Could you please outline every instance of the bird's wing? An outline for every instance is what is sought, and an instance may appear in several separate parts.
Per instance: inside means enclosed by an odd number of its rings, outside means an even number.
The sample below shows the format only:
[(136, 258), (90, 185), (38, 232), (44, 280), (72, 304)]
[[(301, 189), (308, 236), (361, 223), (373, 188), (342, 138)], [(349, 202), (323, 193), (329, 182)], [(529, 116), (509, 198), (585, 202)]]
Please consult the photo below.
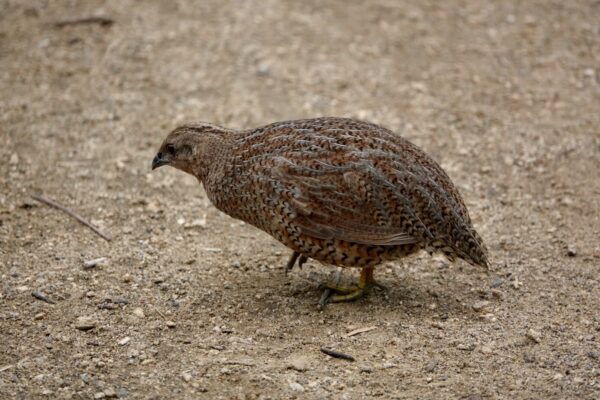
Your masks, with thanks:
[(409, 202), (374, 167), (367, 162), (346, 163), (342, 165), (331, 164), (329, 160), (311, 159), (300, 164), (283, 158), (275, 159), (270, 172), (271, 180), (275, 186), (273, 203), (287, 202), (288, 218), (306, 235), (323, 239), (337, 239), (355, 243), (374, 245), (399, 245), (416, 243), (423, 234), (422, 225), (414, 214)]

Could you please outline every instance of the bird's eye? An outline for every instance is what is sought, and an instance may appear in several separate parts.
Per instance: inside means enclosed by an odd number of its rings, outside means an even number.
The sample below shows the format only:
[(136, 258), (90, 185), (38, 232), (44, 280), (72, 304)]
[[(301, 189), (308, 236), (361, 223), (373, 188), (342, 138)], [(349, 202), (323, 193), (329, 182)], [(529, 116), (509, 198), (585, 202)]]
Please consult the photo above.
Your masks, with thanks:
[(169, 144), (166, 146), (166, 150), (170, 155), (174, 155), (176, 151), (175, 146), (173, 144)]

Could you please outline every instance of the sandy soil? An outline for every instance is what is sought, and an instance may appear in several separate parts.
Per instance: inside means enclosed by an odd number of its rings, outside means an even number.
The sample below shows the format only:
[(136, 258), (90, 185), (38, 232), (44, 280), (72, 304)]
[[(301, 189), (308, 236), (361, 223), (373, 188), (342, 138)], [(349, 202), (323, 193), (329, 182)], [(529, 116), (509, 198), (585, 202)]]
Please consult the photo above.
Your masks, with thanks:
[[(332, 398), (594, 399), (600, 397), (600, 246), (600, 3), (596, 1), (339, 1), (47, 1), (2, 0), (0, 10), (0, 398), (194, 398), (223, 399)], [(452, 264), (424, 255), (381, 266), (376, 275), (389, 288), (354, 303), (317, 308), (321, 287), (335, 269), (313, 262), (285, 277), (283, 270), (289, 251), (265, 234), (217, 212), (195, 180), (171, 168), (150, 172), (150, 161), (166, 133), (181, 121), (205, 120), (237, 128), (259, 126), (273, 121), (323, 115), (346, 116), (370, 120), (400, 132), (438, 159), (462, 191), (476, 225), (490, 249), (493, 268), (489, 273), (463, 263)], [(115, 238), (109, 243), (63, 213), (30, 199), (39, 191), (81, 213)], [(355, 356), (354, 362), (331, 358), (318, 350), (325, 345)], [(111, 18), (115, 23), (68, 23), (90, 15)], [(88, 269), (82, 263), (100, 257), (107, 261)], [(32, 297), (32, 290), (43, 293), (54, 305)], [(370, 327), (375, 329), (348, 337), (352, 330)], [(344, 280), (356, 279), (357, 271), (345, 271)]]

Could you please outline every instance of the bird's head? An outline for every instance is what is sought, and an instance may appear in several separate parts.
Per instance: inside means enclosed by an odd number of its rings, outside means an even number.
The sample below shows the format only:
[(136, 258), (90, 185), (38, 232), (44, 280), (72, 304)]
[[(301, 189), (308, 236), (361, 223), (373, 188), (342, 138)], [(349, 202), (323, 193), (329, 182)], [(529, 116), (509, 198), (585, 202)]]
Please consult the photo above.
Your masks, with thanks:
[(205, 175), (214, 155), (218, 153), (228, 133), (233, 131), (208, 123), (191, 123), (178, 127), (168, 134), (152, 161), (152, 170), (162, 166), (167, 165), (176, 168), (200, 178)]

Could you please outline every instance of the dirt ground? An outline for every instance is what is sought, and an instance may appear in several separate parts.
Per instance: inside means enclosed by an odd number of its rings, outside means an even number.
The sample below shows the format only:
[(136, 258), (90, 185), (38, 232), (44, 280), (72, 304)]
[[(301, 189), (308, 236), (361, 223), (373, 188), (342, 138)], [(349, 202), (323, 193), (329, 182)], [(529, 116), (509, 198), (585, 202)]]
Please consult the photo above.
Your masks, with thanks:
[[(457, 398), (461, 399), (600, 399), (600, 1), (336, 1), (34, 1), (0, 0), (0, 398), (263, 399)], [(493, 268), (489, 271), (423, 254), (381, 266), (375, 274), (386, 287), (354, 303), (330, 305), (319, 311), (320, 284), (329, 280), (335, 269), (312, 262), (285, 277), (283, 268), (290, 252), (270, 237), (215, 210), (194, 178), (170, 168), (150, 172), (150, 161), (167, 132), (182, 121), (205, 120), (235, 128), (247, 128), (281, 120), (325, 115), (363, 118), (387, 126), (415, 142), (439, 160), (463, 193), (477, 228), (488, 245)], [(80, 213), (113, 237), (109, 243), (62, 212), (30, 199), (39, 191)], [(354, 356), (355, 362), (332, 358), (319, 351), (325, 345)], [(87, 269), (83, 262), (101, 257), (107, 260)], [(344, 281), (356, 280), (358, 271), (344, 271)], [(32, 297), (33, 290), (44, 294), (53, 304)], [(110, 21), (80, 19), (102, 16)], [(375, 328), (348, 336), (359, 328)]]

